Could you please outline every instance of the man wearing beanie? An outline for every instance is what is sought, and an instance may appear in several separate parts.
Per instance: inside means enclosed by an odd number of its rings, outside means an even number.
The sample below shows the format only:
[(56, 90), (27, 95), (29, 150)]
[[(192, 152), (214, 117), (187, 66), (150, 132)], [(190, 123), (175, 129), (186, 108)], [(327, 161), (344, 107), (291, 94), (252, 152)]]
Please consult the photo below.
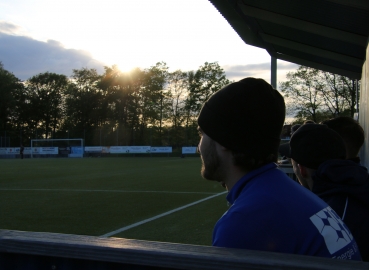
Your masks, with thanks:
[(323, 199), (337, 214), (349, 228), (357, 243), (363, 260), (369, 262), (369, 181), (367, 169), (354, 161), (345, 159), (347, 157), (346, 150), (347, 148), (344, 141), (340, 135), (326, 125), (311, 124), (304, 125), (295, 132), (289, 144), (289, 152), (285, 154), (291, 158), (294, 171), (301, 184)]
[(334, 258), (357, 260), (361, 259), (356, 243), (351, 234), (341, 220), (327, 204), (311, 192), (292, 180), (276, 167), (280, 137), (285, 116), (285, 106), (283, 98), (278, 92), (262, 79), (247, 78), (237, 82), (231, 83), (212, 95), (204, 105), (198, 118), (198, 124), (201, 135), (199, 146), (202, 162), (201, 174), (206, 179), (220, 182), (228, 191), (227, 200), (230, 206), (228, 211), (222, 216), (216, 224), (213, 232), (213, 245), (220, 247), (237, 248), (307, 255)]

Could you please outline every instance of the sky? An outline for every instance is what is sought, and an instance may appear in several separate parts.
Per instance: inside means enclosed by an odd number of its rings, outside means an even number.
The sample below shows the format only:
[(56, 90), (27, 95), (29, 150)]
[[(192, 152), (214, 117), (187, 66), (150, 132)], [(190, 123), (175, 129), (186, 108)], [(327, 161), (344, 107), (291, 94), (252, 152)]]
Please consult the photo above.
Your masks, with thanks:
[[(79, 69), (84, 67), (97, 69), (101, 75), (104, 71), (104, 66), (116, 65), (123, 71), (128, 71), (135, 67), (148, 68), (159, 62), (165, 62), (171, 71), (179, 69), (183, 71), (196, 70), (206, 62), (217, 62), (225, 70), (228, 79), (237, 80), (250, 76), (264, 79), (270, 83), (270, 56), (265, 50), (245, 44), (224, 18), (208, 0), (106, 0), (102, 1), (92, 0), (0, 0), (0, 60), (6, 69), (23, 81), (42, 72), (53, 72), (70, 76), (73, 69)], [(277, 82), (284, 81), (287, 72), (296, 70), (297, 65), (279, 60), (277, 60)]]

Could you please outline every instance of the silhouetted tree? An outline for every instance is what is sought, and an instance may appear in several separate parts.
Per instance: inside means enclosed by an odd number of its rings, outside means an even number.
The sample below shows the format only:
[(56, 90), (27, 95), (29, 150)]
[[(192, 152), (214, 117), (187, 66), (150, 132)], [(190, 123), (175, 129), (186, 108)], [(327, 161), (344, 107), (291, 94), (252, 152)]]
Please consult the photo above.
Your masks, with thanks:
[(346, 77), (333, 74), (304, 66), (300, 66), (295, 72), (289, 72), (287, 75), (287, 81), (281, 82), (279, 86), (286, 99), (288, 112), (293, 114), (299, 121), (312, 120), (316, 122), (339, 115), (346, 115), (353, 116), (356, 103), (356, 92), (352, 84), (352, 80)]
[(27, 95), (27, 108), (28, 116), (27, 123), (29, 127), (36, 129), (41, 129), (44, 138), (50, 138), (52, 133), (53, 133), (60, 128), (62, 123), (64, 114), (63, 100), (63, 96), (68, 86), (68, 80), (66, 76), (58, 74), (46, 72), (47, 73), (42, 73), (32, 77), (25, 82)]
[(24, 96), (24, 86), (19, 79), (10, 72), (4, 69), (3, 65), (0, 61), (0, 130), (6, 131), (7, 129), (10, 130), (18, 123), (20, 111), (25, 101)]

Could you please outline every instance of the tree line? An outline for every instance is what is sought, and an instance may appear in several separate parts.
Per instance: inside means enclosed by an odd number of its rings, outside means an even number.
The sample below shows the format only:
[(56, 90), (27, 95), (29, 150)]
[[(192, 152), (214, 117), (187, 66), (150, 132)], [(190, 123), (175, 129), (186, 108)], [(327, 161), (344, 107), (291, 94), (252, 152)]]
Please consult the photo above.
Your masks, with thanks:
[[(204, 102), (212, 94), (231, 82), (217, 62), (210, 63), (206, 62), (195, 71), (186, 72), (179, 70), (171, 72), (165, 62), (160, 62), (146, 69), (136, 68), (127, 73), (120, 71), (117, 66), (105, 67), (104, 74), (98, 74), (96, 70), (87, 68), (75, 69), (69, 78), (64, 75), (47, 72), (36, 75), (23, 82), (4, 68), (0, 61), (0, 145), (4, 147), (4, 137), (6, 137), (5, 144), (15, 146), (20, 144), (29, 145), (31, 139), (44, 138), (64, 139), (69, 138), (83, 138), (86, 145), (146, 145), (159, 146), (164, 145), (177, 146), (194, 145), (198, 144), (197, 117)], [(356, 86), (349, 78), (303, 66), (287, 74), (287, 80), (279, 84), (279, 89), (284, 96), (286, 101), (288, 114), (294, 116), (293, 124), (311, 120), (318, 122), (341, 115), (353, 116), (356, 110), (357, 97)]]
[(286, 100), (288, 114), (292, 114), (294, 117), (292, 124), (300, 124), (308, 120), (318, 123), (325, 120), (339, 116), (346, 116), (353, 117), (356, 111), (357, 101), (359, 98), (360, 81), (356, 82), (347, 77), (326, 72), (304, 66), (300, 66), (295, 72), (289, 72), (286, 77), (287, 81), (279, 83), (279, 88)]
[(197, 125), (196, 120), (202, 105), (209, 96), (232, 81), (227, 79), (224, 71), (217, 62), (210, 63), (206, 62), (195, 71), (186, 72), (179, 70), (170, 73), (167, 64), (161, 61), (155, 65), (145, 69), (136, 68), (127, 73), (121, 72), (117, 66), (105, 67), (104, 74), (98, 74), (96, 70), (86, 68), (74, 69), (71, 78), (61, 74), (47, 72), (36, 75), (22, 82), (10, 72), (5, 70), (0, 61), (0, 137), (8, 137), (7, 144), (14, 146), (21, 144), (29, 145), (31, 139), (42, 138), (85, 138), (85, 145), (168, 145), (175, 146), (194, 145), (198, 144)]

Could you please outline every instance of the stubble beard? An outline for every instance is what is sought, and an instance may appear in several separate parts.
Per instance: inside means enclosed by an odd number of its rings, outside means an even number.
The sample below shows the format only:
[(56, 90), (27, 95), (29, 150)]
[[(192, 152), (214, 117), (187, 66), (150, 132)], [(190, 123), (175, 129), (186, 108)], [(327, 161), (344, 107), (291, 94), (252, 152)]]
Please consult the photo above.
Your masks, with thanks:
[(202, 165), (201, 172), (201, 176), (205, 179), (213, 181), (217, 181), (220, 182), (224, 180), (223, 178), (223, 174), (221, 168), (221, 162), (216, 150), (215, 142), (212, 141), (209, 146), (209, 147), (206, 152), (207, 153), (201, 153)]

